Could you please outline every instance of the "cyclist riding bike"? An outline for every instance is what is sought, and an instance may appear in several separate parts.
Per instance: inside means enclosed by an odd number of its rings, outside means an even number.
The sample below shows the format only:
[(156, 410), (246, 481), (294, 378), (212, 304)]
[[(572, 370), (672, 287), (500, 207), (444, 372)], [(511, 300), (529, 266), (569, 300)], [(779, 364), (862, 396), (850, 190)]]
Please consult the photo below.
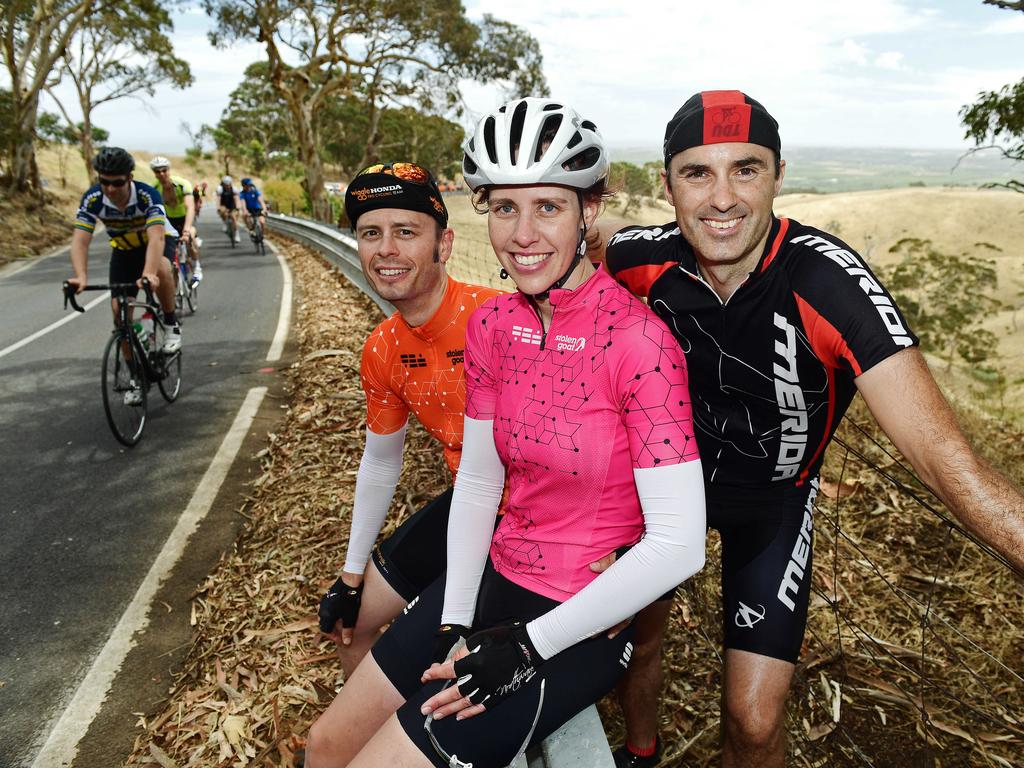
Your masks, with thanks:
[(218, 214), (224, 223), (224, 231), (228, 232), (229, 219), (233, 224), (234, 238), (235, 243), (240, 243), (240, 236), (238, 232), (238, 210), (240, 206), (238, 191), (234, 189), (232, 177), (225, 175), (217, 189), (218, 205)]
[[(463, 364), (466, 324), (471, 314), (498, 290), (459, 282), (447, 275), (446, 264), (452, 252), (454, 233), (447, 225), (447, 209), (430, 171), (407, 162), (372, 165), (355, 176), (345, 200), (346, 213), (355, 235), (364, 276), (376, 292), (399, 310), (377, 326), (364, 343), (360, 374), (366, 401), (366, 443), (356, 478), (349, 542), (340, 577), (320, 602), (320, 629), (336, 642), (347, 678), (387, 624), (446, 569), (445, 538), (452, 493), (450, 488), (417, 511), (379, 546), (374, 546), (388, 511), (402, 468), (403, 447), (410, 414), (414, 414), (442, 449), (451, 475), (455, 477), (461, 456), (465, 390)], [(374, 195), (371, 190), (385, 186), (394, 188), (388, 196)]]
[(242, 189), (239, 195), (245, 206), (245, 226), (251, 231), (255, 227), (255, 222), (259, 222), (261, 231), (265, 231), (266, 223), (265, 216), (267, 212), (266, 205), (261, 193), (249, 177), (242, 179)]
[[(462, 457), (451, 506), (447, 573), (410, 604), (375, 645), (309, 733), (306, 766), (505, 766), (613, 687), (629, 663), (631, 626), (612, 638), (604, 632), (698, 570), (703, 565), (705, 528), (702, 472), (693, 437), (685, 359), (667, 328), (653, 313), (584, 256), (600, 242), (594, 225), (607, 189), (608, 153), (596, 128), (570, 108), (547, 99), (521, 99), (485, 116), (466, 145), (463, 172), (488, 220), (489, 235), (504, 274), (514, 279), (518, 292), (489, 299), (469, 320), (465, 348), (466, 400)], [(595, 559), (629, 549), (609, 570), (597, 576), (588, 566)], [(506, 478), (509, 492), (500, 525), (494, 525)], [(384, 181), (369, 193), (387, 196), (392, 185)]]
[(157, 187), (161, 194), (168, 219), (187, 246), (188, 259), (195, 282), (202, 281), (202, 268), (199, 259), (199, 247), (194, 224), (196, 213), (192, 186), (185, 178), (170, 175), (171, 162), (166, 157), (156, 156), (150, 162), (150, 167), (156, 177)]
[[(75, 218), (70, 253), (74, 276), (67, 281), (80, 294), (88, 282), (88, 251), (97, 221), (103, 222), (109, 236), (112, 249), (109, 267), (109, 283), (135, 282), (139, 288), (143, 278), (148, 279), (158, 298), (169, 331), (162, 350), (167, 354), (173, 354), (181, 348), (182, 334), (175, 310), (175, 288), (172, 269), (177, 232), (168, 222), (159, 190), (133, 179), (135, 160), (127, 151), (118, 147), (105, 147), (94, 157), (93, 164), (100, 181), (84, 193)], [(117, 299), (111, 301), (115, 324), (118, 313)]]

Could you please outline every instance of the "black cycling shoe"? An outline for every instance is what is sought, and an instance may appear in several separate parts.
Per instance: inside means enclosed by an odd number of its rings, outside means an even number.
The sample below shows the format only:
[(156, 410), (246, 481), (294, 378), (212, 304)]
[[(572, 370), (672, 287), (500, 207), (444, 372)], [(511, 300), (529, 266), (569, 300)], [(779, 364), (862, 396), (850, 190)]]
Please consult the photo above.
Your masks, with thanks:
[(659, 737), (655, 743), (655, 749), (652, 755), (646, 756), (640, 756), (633, 753), (624, 745), (613, 753), (613, 757), (616, 768), (653, 768), (659, 764), (662, 744)]

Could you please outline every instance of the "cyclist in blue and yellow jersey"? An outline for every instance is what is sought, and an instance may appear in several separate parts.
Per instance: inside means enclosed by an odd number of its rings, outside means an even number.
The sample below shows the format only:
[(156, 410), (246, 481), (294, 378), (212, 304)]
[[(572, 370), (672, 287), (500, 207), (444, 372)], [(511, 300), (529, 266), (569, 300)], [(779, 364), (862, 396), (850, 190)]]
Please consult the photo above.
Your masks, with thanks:
[(196, 212), (192, 186), (188, 180), (178, 176), (172, 176), (170, 172), (170, 162), (166, 157), (156, 156), (150, 162), (150, 166), (156, 178), (157, 187), (161, 194), (168, 220), (188, 247), (188, 256), (196, 283), (202, 279), (202, 269), (199, 260), (199, 252), (194, 223)]
[(242, 191), (238, 194), (245, 207), (245, 225), (250, 231), (254, 228), (257, 218), (264, 231), (266, 226), (265, 216), (267, 212), (265, 201), (261, 193), (249, 177), (242, 179)]
[(224, 223), (224, 231), (227, 232), (227, 225), (229, 217), (234, 223), (234, 239), (236, 243), (241, 241), (238, 228), (237, 212), (240, 206), (238, 191), (234, 189), (232, 177), (226, 174), (217, 188), (218, 206), (218, 214)]
[[(168, 222), (159, 190), (133, 179), (135, 159), (121, 147), (105, 147), (94, 157), (93, 166), (98, 173), (99, 183), (87, 190), (83, 196), (75, 219), (70, 253), (74, 276), (67, 281), (80, 293), (88, 281), (88, 249), (97, 221), (104, 223), (110, 238), (112, 253), (109, 268), (109, 282), (114, 283), (141, 282), (142, 277), (148, 279), (159, 299), (169, 331), (163, 349), (166, 354), (177, 352), (181, 346), (181, 330), (175, 311), (175, 288), (171, 266), (178, 231)], [(118, 312), (115, 299), (112, 303), (115, 320)]]

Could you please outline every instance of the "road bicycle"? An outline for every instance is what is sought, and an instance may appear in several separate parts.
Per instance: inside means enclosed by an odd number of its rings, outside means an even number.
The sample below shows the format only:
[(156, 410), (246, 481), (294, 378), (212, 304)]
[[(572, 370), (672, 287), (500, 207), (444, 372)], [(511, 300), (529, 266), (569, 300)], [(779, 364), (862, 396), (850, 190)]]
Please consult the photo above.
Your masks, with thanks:
[(259, 214), (249, 214), (252, 221), (252, 226), (249, 233), (257, 253), (261, 254), (265, 253), (264, 232), (264, 228), (260, 220)]
[(179, 238), (176, 246), (173, 267), (176, 286), (175, 297), (176, 307), (180, 312), (186, 305), (192, 315), (196, 312), (198, 305), (198, 283), (195, 278), (193, 267), (189, 259), (188, 246), (183, 238)]
[[(153, 294), (148, 280), (142, 279), (146, 300), (141, 302), (131, 295), (137, 289), (134, 283), (85, 285), (84, 291), (109, 290), (117, 303), (117, 317), (114, 328), (105, 346), (102, 365), (102, 395), (107, 422), (116, 439), (126, 446), (133, 446), (140, 441), (146, 423), (149, 389), (155, 382), (167, 403), (176, 400), (181, 390), (181, 350), (169, 354), (162, 351), (170, 329), (162, 320), (163, 313)], [(75, 288), (65, 281), (63, 287), (65, 310), (69, 304), (78, 312), (86, 311), (77, 303)], [(137, 328), (132, 324), (133, 309), (141, 309), (143, 322)], [(147, 330), (145, 321), (150, 319), (154, 324)]]
[(236, 248), (236, 242), (237, 224), (231, 211), (228, 211), (225, 221), (226, 231), (232, 248)]

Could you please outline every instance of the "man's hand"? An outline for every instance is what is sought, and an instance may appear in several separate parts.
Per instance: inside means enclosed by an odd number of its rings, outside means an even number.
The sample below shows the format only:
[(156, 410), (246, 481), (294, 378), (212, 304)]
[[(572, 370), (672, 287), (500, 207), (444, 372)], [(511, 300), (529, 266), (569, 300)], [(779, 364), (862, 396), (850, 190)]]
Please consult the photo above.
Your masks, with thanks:
[(451, 624), (444, 624), (435, 634), (435, 644), (432, 659), (434, 664), (442, 664), (446, 662), (452, 650), (459, 642), (472, 634), (471, 629), (463, 625)]
[(363, 575), (344, 572), (321, 599), (318, 613), (320, 631), (337, 644), (347, 646), (351, 644), (355, 626), (360, 608), (363, 589)]
[(159, 288), (160, 282), (159, 276), (155, 270), (146, 269), (143, 273), (142, 277), (137, 280), (136, 284), (139, 288), (143, 288), (143, 280), (149, 280), (151, 290), (155, 291)]
[(84, 274), (67, 279), (67, 283), (75, 288), (76, 295), (82, 293), (86, 284), (87, 286), (87, 275)]

